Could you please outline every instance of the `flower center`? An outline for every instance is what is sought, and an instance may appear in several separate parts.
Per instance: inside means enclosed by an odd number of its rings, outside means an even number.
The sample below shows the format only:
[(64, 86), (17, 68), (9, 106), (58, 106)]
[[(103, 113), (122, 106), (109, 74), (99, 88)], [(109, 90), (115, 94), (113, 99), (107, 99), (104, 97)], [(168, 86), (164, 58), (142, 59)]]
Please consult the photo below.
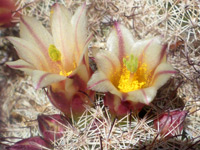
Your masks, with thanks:
[(127, 60), (123, 59), (124, 65), (123, 63), (123, 67), (121, 71), (121, 76), (119, 77), (118, 88), (121, 92), (128, 92), (140, 89), (147, 87), (150, 81), (150, 77), (149, 79), (150, 73), (147, 72), (147, 65), (143, 63), (138, 65), (138, 59), (132, 55), (131, 55), (129, 59), (130, 60)]
[(68, 76), (73, 72), (71, 71), (67, 72), (63, 70), (62, 72), (61, 70), (59, 74), (63, 76)]
[(131, 53), (130, 57), (130, 59), (128, 55), (128, 59), (124, 58), (123, 57), (123, 62), (127, 69), (132, 73), (136, 72), (136, 71), (138, 67), (138, 58), (133, 56), (133, 53), (132, 55)]
[(68, 72), (66, 71), (65, 70), (62, 65), (60, 61), (61, 61), (61, 54), (59, 50), (54, 46), (56, 45), (50, 45), (48, 49), (48, 53), (50, 58), (51, 58), (52, 61), (56, 62), (56, 64), (58, 67), (60, 71), (59, 74), (63, 76), (68, 76), (73, 72), (71, 71)]

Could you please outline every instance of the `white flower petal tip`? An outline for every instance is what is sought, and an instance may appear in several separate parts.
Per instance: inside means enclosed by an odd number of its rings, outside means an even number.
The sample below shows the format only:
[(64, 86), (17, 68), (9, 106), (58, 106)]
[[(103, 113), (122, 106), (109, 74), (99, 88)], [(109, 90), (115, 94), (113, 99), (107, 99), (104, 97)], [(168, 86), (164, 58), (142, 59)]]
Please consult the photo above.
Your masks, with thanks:
[(132, 46), (134, 42), (134, 40), (133, 36), (129, 30), (124, 26), (118, 23), (119, 22), (114, 22), (114, 27), (110, 34), (108, 38), (107, 43), (108, 50), (115, 54), (119, 59), (120, 60), (124, 59), (122, 58), (130, 54)]
[(14, 69), (20, 70), (25, 72), (26, 74), (31, 75), (33, 70), (35, 70), (35, 67), (28, 63), (20, 59), (19, 60), (11, 62), (7, 62), (6, 65), (11, 68)]
[(36, 47), (47, 57), (46, 60), (48, 57), (48, 48), (53, 42), (52, 36), (51, 35), (45, 28), (42, 24), (42, 23), (35, 19), (36, 18), (25, 16), (21, 16), (20, 23), (20, 38), (21, 38), (31, 43)]
[(72, 18), (71, 21), (72, 26), (74, 27), (73, 32), (74, 32), (75, 48), (77, 53), (80, 57), (84, 49), (86, 38), (87, 40), (87, 24), (86, 9), (86, 5), (84, 4), (78, 8)]
[(163, 63), (159, 65), (156, 69), (154, 74), (152, 78), (152, 86), (156, 87), (158, 89), (162, 86), (168, 81), (171, 76), (172, 75), (178, 73), (177, 71), (173, 69), (173, 68), (170, 64), (164, 63)]
[(35, 89), (39, 89), (40, 88), (45, 87), (52, 84), (53, 83), (54, 83), (67, 79), (65, 78), (67, 77), (56, 74), (48, 73), (43, 71), (35, 70), (34, 70), (32, 74), (32, 78)]
[(20, 58), (36, 67), (38, 69), (46, 68), (48, 67), (48, 63), (45, 58), (45, 57), (41, 51), (31, 43), (26, 41), (26, 40), (20, 38), (14, 37), (6, 37), (15, 47), (18, 55)]

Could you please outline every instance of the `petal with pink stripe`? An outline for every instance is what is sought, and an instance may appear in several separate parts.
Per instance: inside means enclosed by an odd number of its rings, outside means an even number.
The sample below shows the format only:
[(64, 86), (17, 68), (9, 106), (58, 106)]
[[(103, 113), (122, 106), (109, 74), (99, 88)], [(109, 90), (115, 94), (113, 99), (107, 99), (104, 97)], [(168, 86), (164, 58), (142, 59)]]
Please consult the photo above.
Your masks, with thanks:
[(88, 84), (88, 89), (89, 89), (100, 92), (109, 92), (118, 96), (121, 97), (121, 93), (119, 92), (105, 75), (104, 73), (100, 71), (96, 71), (92, 76), (89, 81)]
[[(78, 64), (77, 62), (78, 66), (82, 64), (86, 65), (86, 66), (89, 72), (89, 66), (90, 68), (89, 64), (88, 49), (88, 45), (89, 43), (92, 39), (93, 35), (91, 34), (87, 39), (84, 45), (83, 50), (79, 58), (76, 59), (80, 59), (76, 61), (78, 62)], [(74, 54), (76, 54), (75, 52)]]
[(61, 60), (65, 70), (68, 72), (74, 69), (74, 67), (73, 62), (75, 61), (73, 57), (74, 43), (75, 43), (74, 40), (73, 28), (70, 21), (71, 21), (71, 15), (69, 11), (63, 6), (58, 4), (55, 4), (52, 9), (51, 11), (52, 13), (51, 22), (51, 26), (53, 38), (56, 48), (61, 51), (62, 56)]
[(13, 37), (7, 37), (7, 38), (15, 47), (19, 57), (29, 63), (36, 67), (38, 69), (42, 69), (46, 68), (46, 69), (48, 68), (48, 64), (45, 57), (41, 51), (31, 43), (19, 38)]
[(156, 69), (152, 78), (152, 81), (151, 86), (155, 86), (158, 89), (165, 84), (172, 74), (175, 74), (176, 72), (170, 64), (165, 63), (161, 63)]
[(52, 84), (53, 83), (55, 83), (66, 79), (66, 77), (64, 76), (62, 76), (58, 74), (54, 74), (38, 70), (34, 70), (32, 74), (32, 78), (34, 86), (36, 89), (40, 88), (45, 87)]
[(95, 58), (95, 62), (97, 63), (97, 68), (103, 72), (104, 72), (104, 73), (107, 77), (107, 78), (111, 79), (111, 75), (112, 76), (114, 72), (118, 72), (120, 69), (120, 65), (121, 67), (119, 60), (116, 56), (116, 55), (113, 54), (109, 51), (101, 51), (98, 53), (97, 54)]
[(48, 52), (49, 45), (53, 44), (53, 40), (51, 35), (50, 34), (44, 27), (41, 23), (34, 18), (26, 16), (22, 16), (20, 22), (20, 36), (21, 38), (26, 40), (30, 42), (34, 45), (40, 50), (41, 50), (44, 55), (48, 58), (49, 57)]
[(149, 39), (146, 40), (142, 40), (138, 41), (133, 45), (132, 50), (133, 55), (137, 56), (138, 57), (140, 62), (147, 64), (147, 70), (152, 71), (162, 62), (166, 62), (166, 58), (165, 60), (166, 54), (166, 50), (167, 46), (166, 44), (162, 45), (161, 42), (161, 38), (157, 37)]
[(122, 59), (127, 56), (130, 55), (132, 46), (134, 43), (134, 39), (131, 32), (126, 28), (122, 25), (116, 22), (115, 23), (114, 28), (110, 34), (108, 38), (107, 43), (108, 50), (115, 54), (119, 59), (122, 64)]
[(130, 92), (128, 92), (128, 97), (127, 95), (126, 100), (129, 100), (135, 103), (136, 103), (138, 102), (143, 103), (148, 105), (152, 100), (153, 102), (154, 97), (156, 96), (157, 90), (155, 87), (147, 87), (149, 88), (145, 88), (143, 89)]
[(27, 74), (30, 75), (32, 75), (33, 70), (37, 69), (32, 65), (28, 63), (23, 60), (19, 59), (20, 60), (9, 62), (7, 62), (6, 65), (7, 65), (11, 68), (23, 71)]
[(73, 27), (74, 36), (75, 44), (75, 51), (74, 56), (76, 60), (77, 64), (79, 62), (79, 58), (81, 55), (84, 49), (86, 38), (87, 40), (87, 25), (86, 8), (86, 4), (83, 4), (82, 6), (78, 8), (72, 18), (71, 23)]

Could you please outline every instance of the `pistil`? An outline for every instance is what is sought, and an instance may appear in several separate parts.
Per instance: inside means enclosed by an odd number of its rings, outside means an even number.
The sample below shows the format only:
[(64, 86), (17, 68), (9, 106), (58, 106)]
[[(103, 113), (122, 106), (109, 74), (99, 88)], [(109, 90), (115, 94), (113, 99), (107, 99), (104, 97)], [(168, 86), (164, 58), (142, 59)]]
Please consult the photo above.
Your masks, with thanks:
[(125, 58), (123, 59), (123, 63), (124, 63), (122, 68), (121, 75), (119, 81), (118, 88), (121, 92), (125, 92), (125, 93), (136, 90), (141, 89), (147, 86), (149, 82), (149, 73), (147, 73), (147, 65), (143, 63), (143, 64), (138, 65), (138, 59), (132, 55), (131, 55), (129, 59), (128, 60)]

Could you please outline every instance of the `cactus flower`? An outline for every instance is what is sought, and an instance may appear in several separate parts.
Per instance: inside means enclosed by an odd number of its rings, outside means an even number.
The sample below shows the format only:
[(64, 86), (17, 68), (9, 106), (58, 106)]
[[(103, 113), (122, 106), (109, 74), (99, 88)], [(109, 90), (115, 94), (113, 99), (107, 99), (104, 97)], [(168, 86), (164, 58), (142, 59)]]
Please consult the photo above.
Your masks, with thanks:
[(15, 16), (19, 16), (19, 13), (17, 12), (15, 12), (17, 8), (16, 4), (17, 0), (1, 0), (0, 3), (0, 27), (9, 27), (15, 24), (13, 21), (13, 17)]
[(159, 37), (155, 37), (150, 39), (135, 41), (130, 31), (122, 25), (116, 22), (115, 21), (114, 27), (108, 38), (107, 42), (107, 46), (108, 50), (103, 51), (99, 51), (94, 57), (97, 65), (97, 70), (92, 76), (88, 83), (88, 89), (100, 92), (105, 92), (106, 94), (104, 101), (105, 105), (109, 107), (110, 111), (113, 115), (119, 116), (123, 116), (132, 111), (137, 111), (141, 109), (145, 104), (147, 105), (153, 100), (156, 95), (157, 91), (160, 87), (166, 83), (166, 82), (175, 71), (170, 64), (166, 63), (166, 52), (167, 44), (161, 44), (161, 41)]
[(168, 137), (173, 136), (178, 133), (182, 132), (183, 128), (183, 123), (187, 114), (187, 111), (177, 110), (172, 110), (174, 111), (166, 112), (165, 112), (158, 117), (160, 118), (155, 119), (154, 122), (154, 128), (158, 130), (160, 133), (160, 134), (168, 136)]
[(62, 137), (63, 137), (65, 130), (66, 132), (66, 127), (68, 123), (64, 118), (64, 117), (58, 114), (53, 114), (55, 115), (42, 115), (38, 116), (38, 123), (40, 131), (44, 138), (46, 140), (50, 142), (53, 142), (61, 138)]
[(33, 137), (22, 140), (18, 142), (11, 146), (7, 147), (7, 150), (46, 150), (51, 149), (51, 145), (40, 137), (38, 135), (37, 137)]
[(92, 105), (92, 103), (87, 96), (92, 97), (95, 93), (87, 90), (87, 83), (92, 73), (92, 72), (89, 66), (87, 47), (92, 36), (87, 37), (87, 31), (86, 6), (85, 4), (77, 9), (73, 17), (71, 14), (63, 5), (56, 4), (52, 7), (51, 14), (51, 33), (48, 32), (40, 22), (33, 18), (25, 16), (21, 16), (20, 27), (20, 38), (14, 37), (7, 37), (8, 40), (12, 42), (15, 47), (20, 59), (16, 61), (6, 63), (9, 67), (23, 71), (32, 77), (33, 83), (36, 89), (44, 87), (48, 87), (47, 95), (54, 106), (61, 110), (66, 115), (70, 118), (72, 113), (75, 117), (81, 115), (85, 109), (84, 104)]

